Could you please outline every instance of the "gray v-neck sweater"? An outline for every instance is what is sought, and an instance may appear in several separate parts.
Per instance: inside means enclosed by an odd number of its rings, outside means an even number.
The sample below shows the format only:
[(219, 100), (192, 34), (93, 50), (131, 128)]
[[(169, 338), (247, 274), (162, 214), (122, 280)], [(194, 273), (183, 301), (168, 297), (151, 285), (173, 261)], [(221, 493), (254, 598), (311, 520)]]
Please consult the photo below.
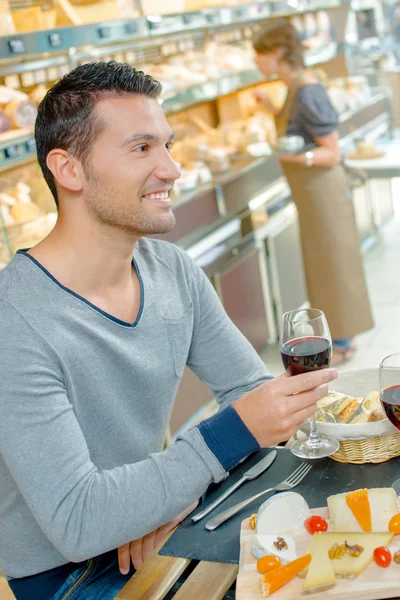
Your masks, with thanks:
[[(141, 285), (141, 307), (134, 325), (117, 320), (61, 285), (27, 253), (19, 253), (0, 275), (0, 562), (7, 577), (23, 577), (45, 571), (71, 561), (78, 562), (100, 554), (142, 536), (176, 516), (202, 495), (210, 483), (222, 480), (227, 470), (259, 445), (229, 404), (269, 378), (269, 373), (256, 353), (227, 317), (213, 289), (204, 274), (182, 250), (166, 242), (141, 239), (134, 250), (135, 264)], [(178, 385), (187, 363), (212, 390), (225, 410), (199, 427), (192, 428), (164, 451), (160, 451)]]

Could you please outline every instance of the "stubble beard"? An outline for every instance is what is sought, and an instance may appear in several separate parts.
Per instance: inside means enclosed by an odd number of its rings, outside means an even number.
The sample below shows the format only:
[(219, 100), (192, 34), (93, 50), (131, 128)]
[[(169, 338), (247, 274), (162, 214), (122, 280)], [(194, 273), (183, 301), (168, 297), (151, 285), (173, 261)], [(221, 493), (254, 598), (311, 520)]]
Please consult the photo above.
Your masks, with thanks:
[(175, 225), (176, 221), (175, 217), (170, 207), (163, 208), (159, 207), (159, 214), (152, 215), (147, 213), (144, 207), (143, 201), (139, 196), (133, 206), (120, 206), (118, 199), (120, 195), (116, 189), (101, 183), (98, 178), (91, 173), (87, 180), (90, 181), (90, 190), (87, 190), (85, 197), (86, 206), (91, 215), (99, 222), (104, 225), (115, 228), (136, 236), (163, 234), (170, 232)]

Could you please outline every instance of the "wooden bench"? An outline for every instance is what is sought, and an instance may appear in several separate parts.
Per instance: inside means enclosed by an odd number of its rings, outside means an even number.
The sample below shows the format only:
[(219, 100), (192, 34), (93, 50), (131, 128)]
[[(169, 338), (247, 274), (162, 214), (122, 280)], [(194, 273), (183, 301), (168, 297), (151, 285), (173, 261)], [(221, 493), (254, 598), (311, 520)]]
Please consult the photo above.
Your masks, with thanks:
[[(190, 559), (168, 557), (158, 555), (159, 547), (149, 558), (140, 570), (136, 572), (116, 597), (116, 600), (163, 600), (171, 590), (182, 574), (191, 563)], [(215, 563), (200, 561), (183, 584), (175, 594), (172, 600), (222, 600), (237, 577), (238, 565)]]

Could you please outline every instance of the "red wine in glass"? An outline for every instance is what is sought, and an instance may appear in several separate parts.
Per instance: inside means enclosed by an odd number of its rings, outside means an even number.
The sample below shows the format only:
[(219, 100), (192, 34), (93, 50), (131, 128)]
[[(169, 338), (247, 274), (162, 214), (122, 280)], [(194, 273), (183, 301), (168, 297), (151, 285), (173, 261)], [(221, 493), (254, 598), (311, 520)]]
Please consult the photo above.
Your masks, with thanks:
[(298, 375), (304, 373), (329, 367), (331, 360), (332, 348), (330, 340), (319, 336), (310, 336), (290, 340), (281, 346), (281, 353), (282, 359), (285, 369), (290, 376)]
[(395, 427), (400, 430), (400, 385), (396, 385), (382, 390), (380, 395), (381, 401), (382, 406), (388, 418)]

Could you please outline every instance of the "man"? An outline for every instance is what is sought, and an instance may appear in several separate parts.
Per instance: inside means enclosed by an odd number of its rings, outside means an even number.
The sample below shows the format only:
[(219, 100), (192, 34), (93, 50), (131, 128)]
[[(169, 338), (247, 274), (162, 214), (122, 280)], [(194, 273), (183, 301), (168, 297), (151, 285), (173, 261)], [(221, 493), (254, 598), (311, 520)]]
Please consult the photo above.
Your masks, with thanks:
[[(289, 438), (303, 420), (315, 412), (315, 402), (326, 393), (326, 384), (338, 375), (334, 370), (272, 381), (263, 363), (226, 315), (208, 279), (181, 249), (143, 236), (170, 231), (175, 222), (171, 206), (171, 191), (180, 171), (169, 154), (173, 135), (157, 100), (162, 87), (156, 81), (129, 66), (110, 62), (80, 66), (55, 85), (40, 105), (36, 126), (38, 160), (60, 210), (57, 225), (49, 236), (33, 249), (20, 252), (0, 275), (1, 344), (0, 403), (0, 560), (17, 600), (112, 599), (126, 582), (131, 560), (137, 569), (167, 532), (195, 507), (210, 483), (221, 481), (229, 470), (251, 452)], [(165, 451), (160, 451), (175, 395), (186, 363), (214, 391), (222, 411), (184, 434)]]

